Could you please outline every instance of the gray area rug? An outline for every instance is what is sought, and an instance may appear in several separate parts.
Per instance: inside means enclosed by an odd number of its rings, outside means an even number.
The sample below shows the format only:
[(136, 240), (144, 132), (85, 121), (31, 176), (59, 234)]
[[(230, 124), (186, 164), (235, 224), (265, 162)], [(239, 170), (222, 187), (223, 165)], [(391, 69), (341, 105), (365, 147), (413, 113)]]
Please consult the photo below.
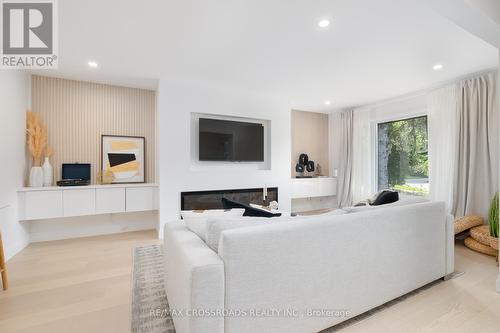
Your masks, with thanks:
[[(169, 308), (164, 285), (164, 276), (163, 255), (161, 245), (151, 245), (153, 246), (138, 247), (134, 249), (133, 256), (132, 307), (132, 320), (131, 329), (133, 333), (175, 333), (175, 330), (172, 319), (169, 314)], [(340, 331), (347, 328), (403, 301), (408, 298), (420, 293), (444, 281), (440, 279), (412, 292), (365, 313), (341, 323), (331, 328), (322, 331), (321, 333), (331, 333)]]
[(160, 245), (151, 245), (153, 246), (138, 247), (133, 250), (132, 298), (131, 333), (175, 333), (174, 325), (171, 318), (168, 314), (168, 303), (164, 286), (164, 276), (163, 253)]

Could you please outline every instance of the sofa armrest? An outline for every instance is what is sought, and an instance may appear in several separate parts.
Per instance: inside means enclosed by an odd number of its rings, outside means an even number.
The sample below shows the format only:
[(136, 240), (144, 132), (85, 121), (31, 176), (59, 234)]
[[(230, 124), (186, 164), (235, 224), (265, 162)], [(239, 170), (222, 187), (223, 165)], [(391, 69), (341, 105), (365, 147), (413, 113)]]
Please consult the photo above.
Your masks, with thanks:
[(224, 333), (224, 316), (209, 313), (201, 316), (191, 311), (222, 311), (224, 307), (224, 266), (220, 257), (213, 251), (195, 234), (185, 227), (184, 223), (178, 221), (167, 223), (164, 230), (165, 285), (169, 305), (175, 327), (177, 333)]
[(454, 271), (454, 249), (455, 245), (454, 224), (454, 218), (452, 215), (448, 215), (446, 221), (446, 275), (452, 274)]

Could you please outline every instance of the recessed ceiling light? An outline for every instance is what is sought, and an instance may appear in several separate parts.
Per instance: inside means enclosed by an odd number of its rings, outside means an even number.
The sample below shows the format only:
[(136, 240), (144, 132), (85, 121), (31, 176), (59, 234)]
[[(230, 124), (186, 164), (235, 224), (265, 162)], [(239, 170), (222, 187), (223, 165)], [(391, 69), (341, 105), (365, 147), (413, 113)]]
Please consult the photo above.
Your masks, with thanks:
[(444, 66), (441, 64), (436, 64), (432, 67), (434, 71), (437, 71), (443, 69)]
[(92, 68), (96, 68), (98, 67), (98, 63), (94, 61), (89, 61), (88, 64), (88, 66)]
[(327, 100), (323, 103), (326, 105), (331, 105), (331, 101), (329, 100)]
[(318, 22), (318, 26), (321, 28), (325, 28), (329, 26), (331, 24), (330, 20), (326, 19), (323, 19)]

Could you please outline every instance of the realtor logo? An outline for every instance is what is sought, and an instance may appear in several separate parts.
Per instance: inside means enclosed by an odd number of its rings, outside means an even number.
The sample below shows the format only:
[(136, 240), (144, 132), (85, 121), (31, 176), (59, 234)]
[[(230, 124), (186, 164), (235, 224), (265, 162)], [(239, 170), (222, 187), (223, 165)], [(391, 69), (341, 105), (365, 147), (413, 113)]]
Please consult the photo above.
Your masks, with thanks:
[(1, 14), (2, 21), (1, 28), (1, 60), (0, 67), (5, 68), (24, 69), (57, 68), (57, 29), (56, 5), (55, 0), (33, 0), (29, 1), (11, 0), (0, 0)]

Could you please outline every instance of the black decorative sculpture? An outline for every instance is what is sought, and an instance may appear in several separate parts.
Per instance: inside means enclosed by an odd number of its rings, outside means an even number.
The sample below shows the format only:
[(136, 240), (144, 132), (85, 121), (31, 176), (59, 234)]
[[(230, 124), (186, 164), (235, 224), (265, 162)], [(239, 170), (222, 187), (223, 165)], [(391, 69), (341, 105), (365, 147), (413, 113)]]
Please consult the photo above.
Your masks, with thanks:
[(309, 160), (308, 155), (304, 153), (302, 153), (301, 155), (300, 153), (299, 160), (299, 164), (303, 165), (303, 166), (307, 165), (307, 164)]
[(315, 170), (315, 165), (314, 161), (309, 160), (307, 164), (306, 169), (309, 172), (314, 172)]

